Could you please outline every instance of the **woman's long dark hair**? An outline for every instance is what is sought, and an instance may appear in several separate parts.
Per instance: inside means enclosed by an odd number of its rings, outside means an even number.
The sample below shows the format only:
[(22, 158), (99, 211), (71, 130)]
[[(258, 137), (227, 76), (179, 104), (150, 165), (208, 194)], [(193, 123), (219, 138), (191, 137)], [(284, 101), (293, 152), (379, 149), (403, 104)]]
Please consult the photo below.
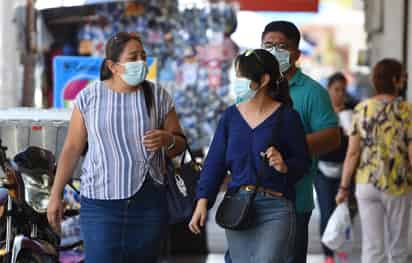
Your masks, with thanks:
[[(104, 60), (101, 65), (100, 72), (100, 80), (102, 81), (111, 79), (113, 77), (113, 73), (109, 68), (107, 64), (107, 59), (117, 63), (126, 45), (130, 40), (134, 40), (138, 41), (142, 46), (143, 44), (141, 38), (135, 33), (120, 32), (110, 38), (106, 44), (105, 51), (106, 56)], [(145, 80), (141, 85), (143, 89), (145, 100), (146, 105), (149, 116), (154, 102), (152, 88), (150, 82)]]
[(235, 61), (235, 65), (239, 71), (240, 75), (253, 81), (257, 83), (260, 83), (263, 76), (267, 73), (270, 77), (270, 80), (268, 84), (269, 88), (267, 92), (269, 96), (275, 100), (280, 102), (288, 106), (294, 106), (289, 92), (289, 86), (288, 81), (285, 77), (281, 75), (279, 68), (279, 64), (276, 58), (269, 52), (263, 49), (256, 49), (247, 51), (237, 57)]

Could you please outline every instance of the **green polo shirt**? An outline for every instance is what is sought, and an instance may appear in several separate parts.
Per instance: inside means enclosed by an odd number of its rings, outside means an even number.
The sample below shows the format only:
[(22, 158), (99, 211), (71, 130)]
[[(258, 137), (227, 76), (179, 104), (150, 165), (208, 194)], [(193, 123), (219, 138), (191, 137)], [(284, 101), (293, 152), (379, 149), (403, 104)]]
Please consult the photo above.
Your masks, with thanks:
[[(302, 73), (299, 68), (295, 74), (289, 82), (290, 88), (290, 92), (293, 102), (295, 110), (300, 114), (306, 134), (308, 134), (328, 128), (337, 127), (338, 125), (338, 120), (331, 103), (329, 95), (326, 90), (317, 82), (308, 76)], [(311, 171), (303, 177), (296, 185), (296, 206), (297, 212), (309, 212), (314, 208), (313, 191), (313, 180), (317, 173), (317, 160), (313, 157)]]

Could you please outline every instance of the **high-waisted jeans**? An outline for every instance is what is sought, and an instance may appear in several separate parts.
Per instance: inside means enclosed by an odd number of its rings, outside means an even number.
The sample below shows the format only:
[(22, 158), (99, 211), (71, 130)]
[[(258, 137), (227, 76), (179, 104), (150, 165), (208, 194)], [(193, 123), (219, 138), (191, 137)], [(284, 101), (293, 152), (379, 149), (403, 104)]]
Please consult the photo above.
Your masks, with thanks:
[[(245, 230), (226, 230), (226, 234), (228, 242), (230, 254), (233, 262), (240, 263), (286, 263), (290, 252), (294, 243), (295, 233), (295, 213), (293, 203), (285, 198), (279, 197), (272, 197), (258, 192), (255, 201), (255, 206), (256, 214), (253, 226)], [(245, 190), (241, 190), (236, 194), (244, 194)]]
[(168, 223), (165, 190), (163, 186), (157, 185), (148, 177), (140, 190), (134, 196), (129, 199), (123, 200), (93, 200), (82, 197), (81, 202), (80, 220), (82, 237), (84, 241), (85, 251), (85, 262), (90, 263), (140, 262), (149, 263), (156, 262), (160, 253), (161, 243), (166, 234)]

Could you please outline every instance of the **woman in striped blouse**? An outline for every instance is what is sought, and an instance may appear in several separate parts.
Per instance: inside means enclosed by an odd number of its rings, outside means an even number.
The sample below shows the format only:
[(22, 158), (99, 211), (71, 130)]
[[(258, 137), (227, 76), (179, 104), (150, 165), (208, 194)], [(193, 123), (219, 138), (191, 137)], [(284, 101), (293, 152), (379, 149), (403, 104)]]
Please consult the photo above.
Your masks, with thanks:
[(165, 156), (173, 157), (185, 150), (185, 142), (181, 135), (182, 131), (171, 98), (166, 91), (145, 79), (147, 75), (146, 55), (140, 38), (136, 34), (121, 32), (112, 37), (106, 45), (106, 56), (101, 69), (101, 81), (96, 81), (80, 92), (77, 97), (66, 141), (62, 151), (48, 209), (48, 220), (59, 231), (63, 208), (61, 198), (64, 187), (70, 179), (76, 164), (87, 142), (89, 147), (83, 163), (81, 175), (81, 207), (80, 216), (82, 237), (85, 245), (86, 263), (123, 262), (156, 262), (162, 238), (167, 226), (167, 210), (163, 177), (165, 173)]

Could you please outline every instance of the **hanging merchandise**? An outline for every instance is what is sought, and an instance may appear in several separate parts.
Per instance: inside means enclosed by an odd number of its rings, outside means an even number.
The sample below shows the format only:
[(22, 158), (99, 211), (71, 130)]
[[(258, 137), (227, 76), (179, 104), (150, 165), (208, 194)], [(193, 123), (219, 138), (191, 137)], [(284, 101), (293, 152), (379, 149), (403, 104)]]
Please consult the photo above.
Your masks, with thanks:
[(144, 14), (145, 9), (143, 4), (142, 3), (126, 2), (125, 5), (125, 10), (124, 15), (127, 16), (140, 16)]
[(186, 86), (192, 86), (196, 85), (197, 80), (198, 64), (198, 63), (194, 62), (196, 63), (183, 63), (181, 67), (182, 75), (182, 84)]
[(220, 61), (218, 60), (213, 60), (208, 62), (207, 67), (208, 69), (209, 85), (210, 88), (218, 89), (220, 86), (221, 82), (221, 78), (222, 74)]
[(181, 80), (179, 84), (185, 86), (194, 86), (197, 84), (198, 76), (197, 78), (199, 65), (196, 56), (196, 54), (193, 47), (186, 47), (183, 54), (184, 58), (183, 62), (179, 68), (180, 70)]
[[(182, 28), (179, 32), (182, 39), (185, 39), (189, 45), (196, 47), (197, 53), (195, 58), (197, 67), (197, 74), (193, 73), (195, 66), (189, 64), (186, 57), (179, 68), (185, 73), (179, 75), (182, 79), (177, 81), (179, 88), (183, 90), (174, 94), (176, 108), (184, 128), (194, 148), (201, 149), (208, 146), (218, 122), (221, 113), (227, 108), (228, 103), (232, 102), (229, 97), (229, 73), (235, 56), (237, 55), (238, 49), (235, 43), (229, 37), (234, 31), (237, 25), (235, 9), (230, 5), (223, 3), (211, 4), (203, 9), (192, 8), (184, 10), (180, 21)], [(191, 76), (196, 80), (195, 84), (186, 76)]]
[[(229, 73), (232, 68), (233, 60), (238, 51), (237, 45), (231, 40), (230, 36), (236, 29), (237, 23), (235, 6), (224, 1), (207, 3), (203, 5), (194, 4), (185, 9), (178, 9), (178, 0), (166, 0), (162, 1), (127, 1), (107, 3), (93, 6), (90, 19), (85, 19), (79, 26), (77, 33), (78, 44), (77, 51), (81, 55), (94, 57), (101, 60), (105, 55), (104, 45), (110, 37), (119, 32), (136, 32), (140, 35), (147, 54), (157, 59), (153, 65), (156, 77), (149, 77), (153, 79), (157, 79), (160, 85), (167, 89), (174, 99), (175, 107), (187, 136), (195, 151), (203, 149), (209, 144), (221, 113), (233, 102), (229, 94)], [(60, 91), (64, 88), (55, 86), (55, 107), (70, 106), (71, 97), (65, 102)], [(81, 80), (84, 86), (90, 79)]]

